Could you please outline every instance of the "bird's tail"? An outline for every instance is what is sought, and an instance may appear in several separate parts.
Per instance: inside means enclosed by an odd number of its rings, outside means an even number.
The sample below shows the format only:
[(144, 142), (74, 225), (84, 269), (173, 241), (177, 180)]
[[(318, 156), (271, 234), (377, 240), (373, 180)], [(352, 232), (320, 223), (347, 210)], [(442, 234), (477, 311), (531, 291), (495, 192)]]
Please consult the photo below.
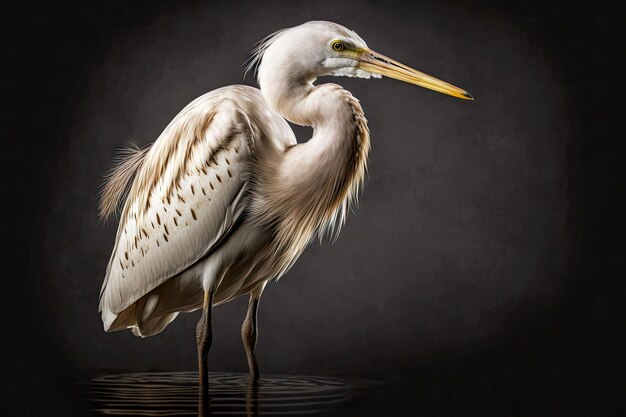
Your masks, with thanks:
[(132, 181), (136, 173), (142, 165), (151, 145), (141, 148), (132, 143), (131, 146), (122, 148), (116, 157), (114, 165), (105, 177), (105, 181), (100, 192), (99, 206), (98, 209), (100, 218), (105, 220), (115, 213), (117, 213), (129, 192)]

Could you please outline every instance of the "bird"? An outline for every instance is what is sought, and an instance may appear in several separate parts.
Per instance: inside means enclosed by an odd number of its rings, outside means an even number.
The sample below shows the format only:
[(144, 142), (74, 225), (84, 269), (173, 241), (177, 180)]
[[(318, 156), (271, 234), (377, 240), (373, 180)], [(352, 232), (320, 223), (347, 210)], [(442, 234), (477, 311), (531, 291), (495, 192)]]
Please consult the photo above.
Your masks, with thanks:
[[(269, 34), (254, 46), (245, 70), (255, 72), (259, 88), (243, 85), (225, 86), (200, 96), (182, 109), (150, 146), (127, 148), (107, 175), (100, 195), (99, 214), (104, 220), (116, 214), (119, 220), (115, 241), (99, 296), (99, 310), (105, 331), (130, 329), (135, 336), (146, 337), (161, 333), (180, 313), (202, 310), (196, 329), (199, 387), (208, 386), (207, 356), (211, 345), (213, 308), (246, 294), (250, 299), (241, 332), (251, 380), (260, 378), (255, 351), (258, 334), (257, 314), (260, 300), (267, 283), (283, 277), (315, 237), (335, 239), (357, 201), (364, 181), (370, 147), (370, 131), (360, 103), (351, 93), (335, 83), (314, 83), (323, 76), (370, 78), (389, 77), (465, 100), (474, 100), (470, 93), (372, 50), (356, 32), (334, 22), (312, 21)], [(314, 128), (311, 138), (299, 144), (288, 122)]]

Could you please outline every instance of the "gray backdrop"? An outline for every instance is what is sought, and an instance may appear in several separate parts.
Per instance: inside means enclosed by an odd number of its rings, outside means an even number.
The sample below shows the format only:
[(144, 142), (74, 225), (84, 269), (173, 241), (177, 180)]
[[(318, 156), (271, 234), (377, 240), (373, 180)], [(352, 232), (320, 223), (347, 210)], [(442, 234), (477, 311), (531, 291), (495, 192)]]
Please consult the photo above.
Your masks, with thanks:
[[(97, 310), (97, 300), (117, 225), (98, 223), (96, 211), (98, 189), (117, 148), (131, 140), (141, 145), (152, 142), (180, 109), (199, 95), (224, 85), (242, 83), (242, 64), (252, 44), (273, 31), (310, 20), (333, 20), (358, 32), (371, 48), (468, 90), (477, 100), (465, 102), (392, 80), (320, 79), (339, 83), (359, 98), (369, 121), (372, 143), (369, 174), (359, 207), (334, 245), (314, 243), (291, 271), (276, 284), (268, 287), (261, 302), (258, 356), (262, 372), (338, 374), (379, 376), (408, 375), (430, 362), (472, 354), (504, 340), (512, 332), (540, 318), (568, 290), (568, 268), (576, 252), (576, 181), (570, 157), (577, 144), (569, 91), (561, 84), (562, 64), (534, 30), (519, 27), (513, 15), (474, 9), (468, 5), (421, 2), (411, 5), (357, 1), (334, 2), (319, 1), (240, 5), (233, 2), (162, 5), (110, 31), (86, 56), (80, 75), (67, 89), (72, 105), (66, 137), (51, 151), (46, 206), (41, 208), (40, 233), (44, 256), (37, 261), (42, 275), (39, 299), (45, 312), (45, 329), (58, 353), (76, 369), (195, 369), (195, 325), (199, 314), (182, 314), (160, 336), (141, 340), (126, 332), (104, 334)], [(238, 330), (245, 313), (246, 300), (241, 298), (215, 310), (210, 366), (214, 370), (243, 371), (247, 368)], [(298, 141), (305, 141), (312, 131), (298, 127)], [(245, 84), (257, 85), (250, 75)]]

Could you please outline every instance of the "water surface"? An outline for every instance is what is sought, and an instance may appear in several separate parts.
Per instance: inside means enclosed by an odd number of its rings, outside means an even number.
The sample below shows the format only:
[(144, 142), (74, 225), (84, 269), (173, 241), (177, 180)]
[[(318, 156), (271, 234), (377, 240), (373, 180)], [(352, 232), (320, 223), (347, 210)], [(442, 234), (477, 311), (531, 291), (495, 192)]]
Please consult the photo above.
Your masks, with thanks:
[(239, 373), (209, 373), (209, 396), (202, 396), (199, 392), (196, 372), (148, 372), (107, 375), (94, 378), (81, 384), (90, 405), (91, 410), (103, 415), (164, 416), (193, 415), (242, 415), (246, 416), (267, 415), (292, 415), (315, 414), (331, 410), (338, 405), (363, 395), (368, 387), (375, 385), (372, 381), (354, 380), (326, 377), (304, 376), (263, 376), (255, 383), (251, 382), (247, 374)]

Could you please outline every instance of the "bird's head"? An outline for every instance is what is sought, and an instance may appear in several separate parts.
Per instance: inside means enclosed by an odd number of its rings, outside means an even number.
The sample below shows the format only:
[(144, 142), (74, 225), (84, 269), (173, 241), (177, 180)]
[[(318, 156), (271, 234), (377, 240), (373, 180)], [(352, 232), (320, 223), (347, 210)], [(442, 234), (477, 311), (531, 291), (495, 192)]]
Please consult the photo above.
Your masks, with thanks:
[(353, 31), (335, 23), (323, 21), (311, 21), (295, 27), (278, 31), (259, 42), (252, 54), (247, 70), (257, 67), (259, 82), (262, 86), (264, 79), (278, 78), (283, 82), (311, 82), (320, 76), (344, 76), (365, 78), (385, 76), (413, 84), (463, 99), (472, 100), (472, 96), (466, 91), (403, 64), (370, 49), (362, 38)]

